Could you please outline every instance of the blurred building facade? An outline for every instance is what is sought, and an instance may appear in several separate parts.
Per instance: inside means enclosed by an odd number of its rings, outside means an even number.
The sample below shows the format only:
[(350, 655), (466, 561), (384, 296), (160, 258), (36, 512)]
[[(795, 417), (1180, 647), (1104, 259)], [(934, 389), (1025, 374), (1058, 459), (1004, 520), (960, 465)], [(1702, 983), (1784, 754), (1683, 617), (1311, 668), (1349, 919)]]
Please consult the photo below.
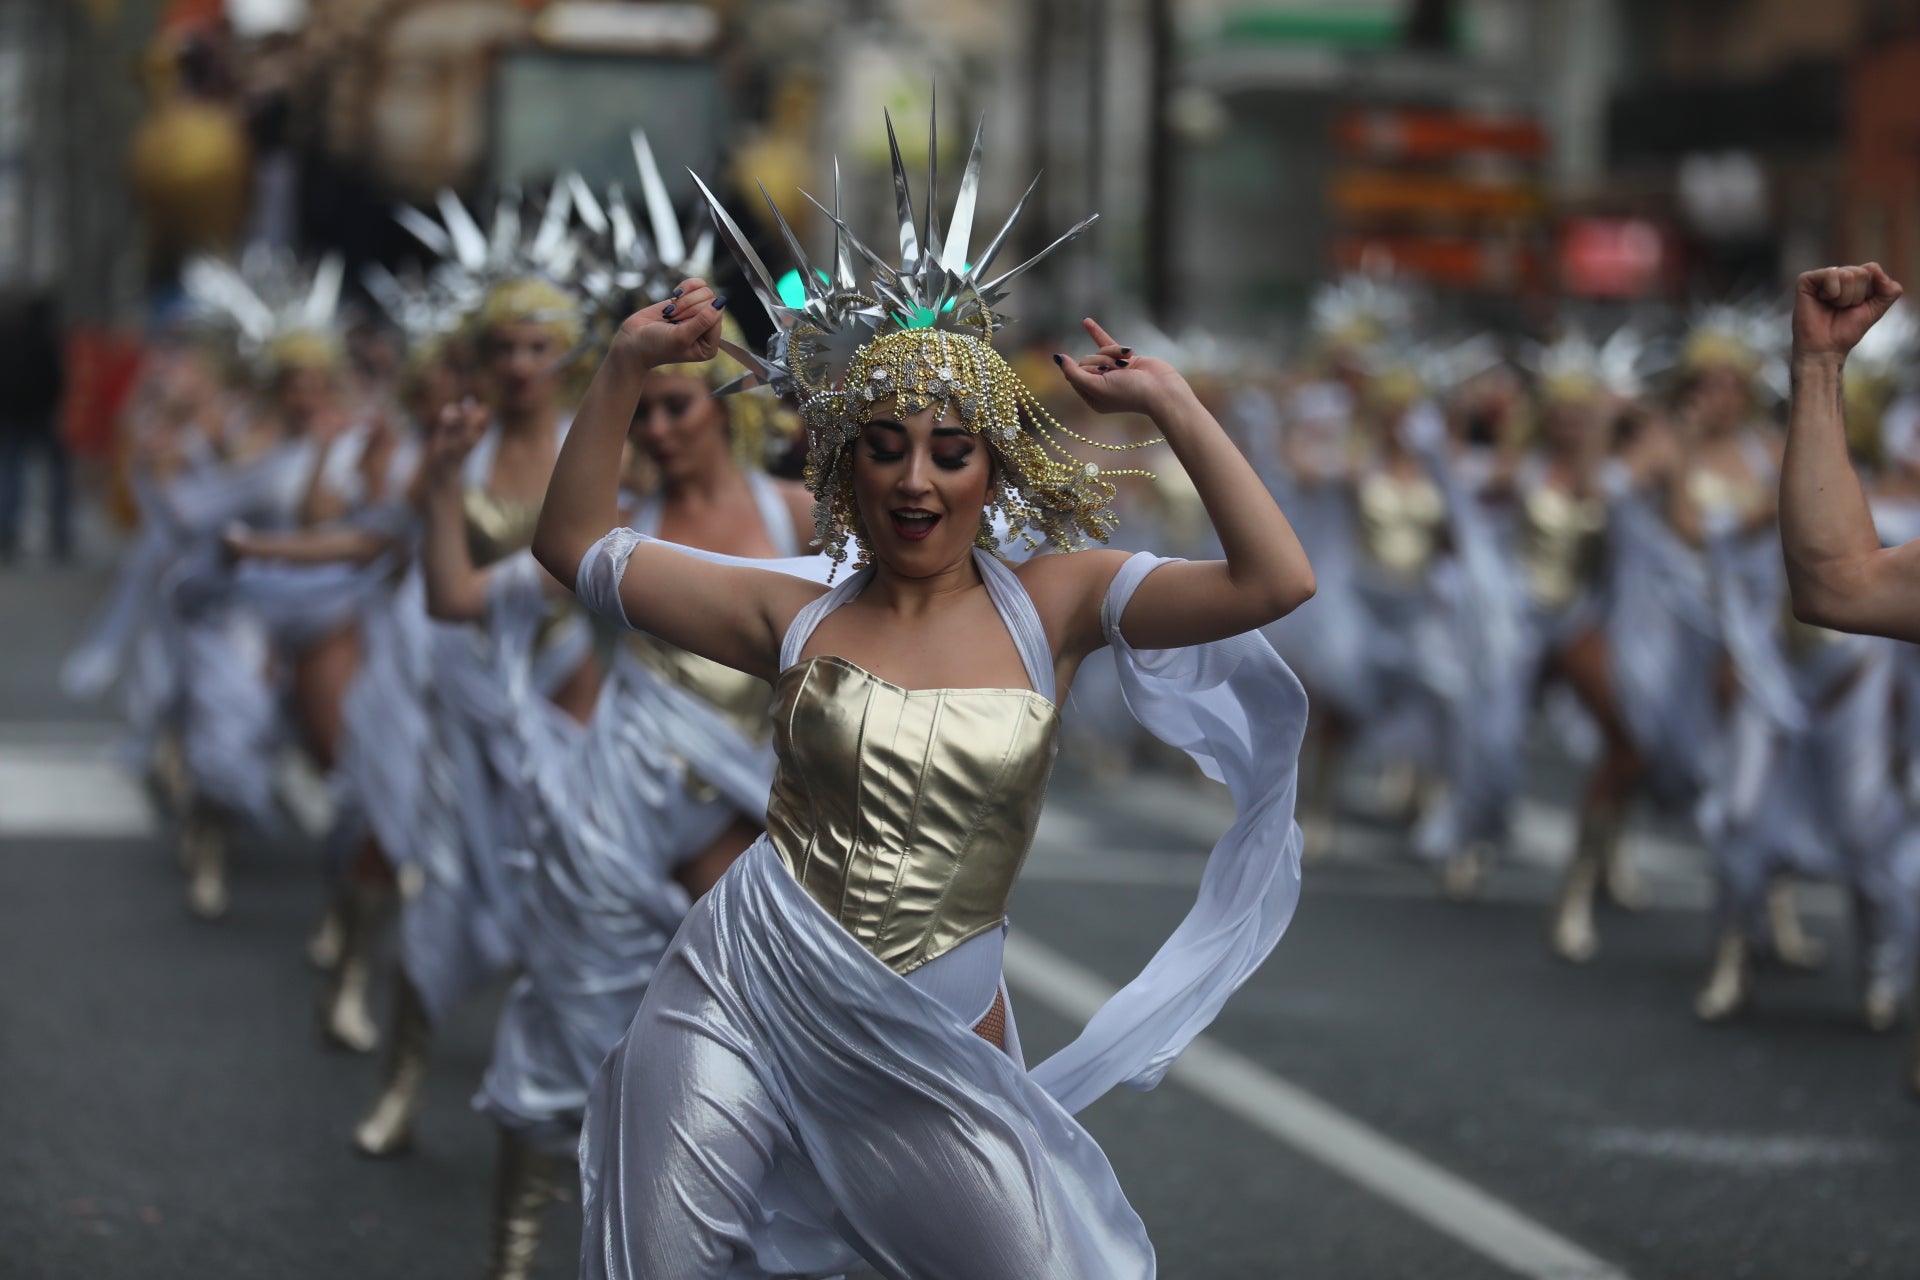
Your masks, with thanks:
[[(1619, 300), (1773, 285), (1793, 269), (1843, 256), (1880, 256), (1902, 271), (1920, 261), (1920, 110), (1902, 90), (1920, 68), (1920, 5), (1910, 0), (1219, 0), (326, 0), (16, 0), (0, 14), (0, 278), (56, 277), (76, 317), (125, 317), (188, 247), (246, 241), (340, 245), (357, 257), (407, 252), (389, 216), (393, 200), (543, 181), (568, 166), (599, 183), (628, 176), (627, 129), (645, 124), (682, 198), (686, 166), (718, 174), (752, 216), (758, 176), (801, 230), (820, 234), (792, 189), (828, 190), (836, 149), (851, 193), (877, 202), (888, 143), (875, 106), (892, 108), (909, 164), (925, 163), (927, 110), (938, 91), (942, 164), (956, 174), (978, 113), (988, 113), (990, 190), (1021, 190), (1034, 171), (1047, 173), (1022, 233), (1030, 250), (1092, 208), (1103, 212), (1089, 251), (1067, 257), (1077, 299), (1138, 299), (1166, 323), (1263, 324), (1287, 314), (1329, 270), (1367, 266), (1416, 274), (1466, 298), (1521, 306), (1564, 294)], [(871, 227), (887, 210), (860, 206), (849, 214)]]

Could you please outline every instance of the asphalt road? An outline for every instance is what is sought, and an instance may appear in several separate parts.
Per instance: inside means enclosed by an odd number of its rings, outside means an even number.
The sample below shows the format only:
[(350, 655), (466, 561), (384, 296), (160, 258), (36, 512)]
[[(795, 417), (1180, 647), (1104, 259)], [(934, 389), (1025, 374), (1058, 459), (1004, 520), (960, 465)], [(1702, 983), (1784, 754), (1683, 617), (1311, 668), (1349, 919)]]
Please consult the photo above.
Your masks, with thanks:
[[(1385, 824), (1349, 819), (1331, 864), (1311, 869), (1297, 919), (1276, 953), (1161, 1089), (1106, 1098), (1085, 1115), (1156, 1241), (1165, 1277), (1491, 1278), (1912, 1277), (1920, 1274), (1920, 1109), (1900, 1095), (1901, 1039), (1871, 1036), (1854, 1025), (1841, 913), (1814, 897), (1813, 925), (1835, 952), (1825, 974), (1763, 973), (1752, 1011), (1728, 1027), (1696, 1027), (1687, 1008), (1705, 959), (1702, 866), (1671, 826), (1656, 826), (1643, 854), (1659, 906), (1605, 919), (1602, 958), (1583, 970), (1552, 962), (1542, 939), (1566, 770), (1547, 766), (1521, 827), (1536, 837), (1473, 904), (1441, 902)], [(296, 842), (238, 850), (229, 919), (209, 927), (186, 916), (168, 839), (111, 773), (107, 712), (65, 703), (52, 677), (103, 576), (0, 571), (0, 1277), (434, 1278), (478, 1276), (483, 1259), (494, 1136), (467, 1104), (486, 1057), (495, 993), (458, 1016), (437, 1047), (416, 1153), (384, 1164), (354, 1157), (346, 1133), (377, 1081), (374, 1061), (321, 1049), (312, 1025), (316, 983), (300, 947), (322, 901), (313, 856)], [(1163, 777), (1104, 787), (1062, 778), (1015, 906), (1014, 1000), (1030, 1058), (1066, 1040), (1074, 999), (1131, 977), (1184, 910), (1221, 809), (1203, 787)], [(579, 1233), (573, 1205), (553, 1210), (541, 1275), (570, 1275)]]

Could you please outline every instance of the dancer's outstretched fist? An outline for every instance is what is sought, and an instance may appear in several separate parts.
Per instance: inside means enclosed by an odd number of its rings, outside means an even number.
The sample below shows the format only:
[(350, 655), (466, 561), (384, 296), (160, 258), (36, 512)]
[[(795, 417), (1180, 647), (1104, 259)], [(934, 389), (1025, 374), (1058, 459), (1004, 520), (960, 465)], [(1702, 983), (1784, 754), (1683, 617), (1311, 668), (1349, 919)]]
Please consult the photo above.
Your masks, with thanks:
[(1833, 267), (1803, 273), (1797, 281), (1792, 326), (1794, 352), (1803, 355), (1846, 355), (1902, 295), (1902, 286), (1888, 275), (1878, 263)]

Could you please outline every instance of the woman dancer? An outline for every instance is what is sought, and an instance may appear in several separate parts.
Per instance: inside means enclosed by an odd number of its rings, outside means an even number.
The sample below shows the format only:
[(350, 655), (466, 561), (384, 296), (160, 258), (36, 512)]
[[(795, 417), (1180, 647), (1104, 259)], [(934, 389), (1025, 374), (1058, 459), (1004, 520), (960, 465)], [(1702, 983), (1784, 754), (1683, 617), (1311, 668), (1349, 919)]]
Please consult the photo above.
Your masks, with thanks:
[[(773, 774), (769, 689), (763, 682), (640, 633), (630, 633), (616, 649), (610, 674), (585, 732), (552, 729), (535, 714), (517, 718), (521, 731), (551, 740), (528, 742), (534, 863), (525, 886), (518, 936), (523, 969), (500, 1015), (493, 1056), (476, 1103), (500, 1126), (490, 1278), (516, 1280), (530, 1273), (545, 1208), (573, 1160), (592, 1076), (631, 1022), (655, 967), (688, 908), (760, 834)], [(660, 487), (641, 501), (631, 524), (642, 533), (662, 532), (681, 544), (742, 558), (794, 557), (812, 530), (812, 505), (801, 486), (774, 482), (752, 464), (765, 455), (770, 404), (760, 397), (717, 399), (710, 393), (746, 371), (724, 355), (708, 363), (653, 368), (642, 388), (631, 434), (649, 457)], [(465, 559), (457, 522), (430, 522), (428, 557), (440, 567), (436, 611), (502, 612), (504, 594), (539, 590), (535, 582), (510, 583), (518, 565), (497, 566), (492, 581)], [(479, 424), (470, 420), (463, 437), (442, 431), (435, 452), (457, 460)]]
[[(598, 1076), (582, 1142), (588, 1276), (832, 1274), (864, 1258), (887, 1274), (1148, 1275), (1153, 1252), (1098, 1149), (1068, 1115), (1123, 1079), (1150, 1084), (1279, 936), (1297, 895), (1298, 830), (1291, 821), (1292, 771), (1305, 711), (1297, 683), (1253, 630), (1308, 598), (1313, 578), (1296, 538), (1249, 466), (1171, 368), (1118, 345), (1089, 321), (1100, 354), (1060, 365), (1071, 384), (1100, 412), (1148, 412), (1204, 495), (1228, 560), (1197, 565), (1107, 553), (1039, 556), (1013, 571), (978, 547), (993, 505), (1067, 546), (1104, 533), (1111, 490), (1095, 469), (1051, 449), (1052, 428), (988, 344), (1000, 291), (966, 263), (978, 149), (964, 181), (966, 214), (922, 256), (904, 197), (900, 219), (911, 262), (868, 286), (929, 327), (913, 329), (871, 307), (868, 289), (811, 286), (808, 312), (786, 311), (770, 287), (761, 294), (784, 327), (781, 355), (758, 370), (805, 392), (818, 530), (836, 563), (858, 535), (867, 565), (835, 589), (674, 548), (609, 526), (619, 444), (649, 368), (713, 353), (720, 301), (700, 280), (625, 324), (587, 396), (555, 477), (535, 546), (598, 609), (775, 684), (778, 769), (764, 837), (688, 915), (624, 1040)], [(998, 964), (1007, 892), (1030, 839), (1052, 753), (1057, 700), (1083, 656), (1106, 642), (1121, 650), (1130, 705), (1230, 781), (1245, 816), (1215, 854), (1225, 858), (1180, 939), (1081, 1041), (1031, 1076), (1022, 1069)], [(770, 280), (722, 213), (718, 216), (757, 285)], [(1211, 642), (1217, 667), (1190, 654), (1137, 652)], [(867, 332), (832, 351), (864, 312)]]
[[(414, 563), (419, 521), (409, 492), (420, 464), (419, 429), (399, 434), (381, 424), (367, 435), (357, 461), (353, 508), (323, 527), (289, 532), (229, 531), (227, 552), (236, 559), (306, 567), (281, 573), (275, 589), (305, 594), (351, 590), (358, 596), (355, 621), (358, 662), (342, 697), (333, 782), (342, 810), (333, 902), (320, 930), (309, 943), (310, 955), (328, 976), (320, 1008), (321, 1030), (328, 1041), (359, 1053), (373, 1050), (379, 1034), (368, 1007), (376, 951), (392, 908), (395, 884), (392, 867), (411, 858), (423, 758), (430, 747), (425, 718), (427, 633), (423, 591)], [(463, 396), (469, 375), (464, 344), (433, 326), (415, 333), (398, 379), (399, 407), (411, 423), (426, 425)]]
[[(537, 591), (506, 593), (504, 610), (488, 615), (486, 626), (439, 626), (429, 638), (429, 714), (433, 738), (409, 860), (419, 871), (419, 890), (405, 902), (402, 919), (402, 955), (383, 1090), (355, 1131), (355, 1144), (365, 1155), (393, 1155), (408, 1146), (433, 1024), (488, 975), (508, 967), (517, 956), (518, 871), (528, 847), (527, 810), (515, 783), (527, 766), (516, 688), (528, 684), (575, 724), (587, 720), (600, 677), (588, 630), (562, 601), (543, 600)], [(462, 594), (464, 562), (484, 567), (508, 561), (529, 543), (544, 486), (562, 435), (561, 398), (565, 359), (582, 337), (578, 303), (558, 285), (536, 276), (517, 276), (494, 284), (479, 309), (474, 328), (494, 421), (452, 469), (422, 477), (430, 525), (437, 512), (465, 536), (459, 558), (425, 559), (427, 609), (442, 620), (470, 620), (476, 612)]]
[[(1721, 871), (1723, 887), (1732, 885), (1740, 847), (1732, 834), (1750, 820), (1757, 792), (1750, 786), (1753, 734), (1731, 732), (1741, 719), (1757, 717), (1782, 730), (1800, 727), (1804, 711), (1771, 642), (1779, 580), (1778, 558), (1771, 551), (1778, 444), (1756, 424), (1754, 396), (1763, 372), (1766, 335), (1754, 319), (1733, 308), (1718, 308), (1701, 319), (1687, 339), (1676, 428), (1666, 441), (1652, 432), (1643, 443), (1655, 455), (1650, 486), (1613, 507), (1616, 589), (1606, 631), (1622, 718), (1646, 766), (1639, 779), (1654, 798), (1689, 805)], [(1722, 911), (1713, 971), (1694, 1006), (1705, 1021), (1726, 1017), (1740, 1004), (1748, 927)], [(1783, 881), (1769, 888), (1766, 928), (1776, 955), (1792, 965), (1817, 964), (1818, 950), (1801, 930)], [(1738, 895), (1722, 894), (1723, 908)]]
[[(1542, 352), (1540, 390), (1542, 433), (1538, 443), (1523, 454), (1502, 487), (1512, 501), (1511, 555), (1522, 601), (1522, 643), (1507, 696), (1521, 709), (1511, 724), (1521, 729), (1544, 680), (1558, 681), (1571, 691), (1601, 736), (1601, 753), (1584, 789), (1572, 857), (1553, 913), (1550, 937), (1555, 954), (1577, 963), (1592, 959), (1599, 947), (1593, 918), (1596, 895), (1603, 890), (1617, 905), (1636, 906), (1640, 895), (1618, 838), (1626, 809), (1643, 767), (1618, 710), (1602, 623), (1607, 611), (1606, 549), (1610, 499), (1638, 482), (1633, 468), (1649, 466), (1653, 453), (1644, 443), (1634, 451), (1616, 453), (1613, 436), (1620, 414), (1636, 393), (1637, 341), (1624, 329), (1598, 345), (1576, 332)], [(1516, 732), (1510, 743), (1509, 777), (1517, 784), (1521, 770), (1521, 738)]]

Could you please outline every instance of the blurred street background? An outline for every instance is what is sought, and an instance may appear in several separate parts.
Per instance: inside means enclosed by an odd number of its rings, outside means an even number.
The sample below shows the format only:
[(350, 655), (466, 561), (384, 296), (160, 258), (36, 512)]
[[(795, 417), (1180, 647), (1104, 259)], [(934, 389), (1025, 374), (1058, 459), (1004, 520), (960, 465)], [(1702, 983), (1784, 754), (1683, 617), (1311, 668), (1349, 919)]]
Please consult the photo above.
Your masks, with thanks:
[[(179, 907), (169, 818), (118, 757), (115, 709), (62, 696), (57, 672), (107, 588), (134, 519), (121, 417), (153, 327), (179, 310), (181, 265), (195, 252), (264, 246), (400, 268), (422, 256), (393, 209), (549, 185), (560, 172), (632, 184), (629, 130), (643, 124), (681, 209), (707, 174), (771, 261), (786, 262), (754, 179), (811, 244), (828, 229), (797, 191), (831, 192), (836, 157), (858, 226), (885, 225), (886, 105), (917, 174), (936, 95), (942, 172), (953, 176), (984, 111), (990, 190), (1007, 200), (1044, 171), (1012, 261), (1099, 209), (1085, 244), (1048, 265), (1067, 313), (1019, 312), (1036, 341), (1089, 312), (1202, 357), (1222, 334), (1238, 353), (1299, 349), (1315, 288), (1341, 272), (1387, 272), (1421, 285), (1459, 324), (1538, 331), (1570, 305), (1611, 323), (1708, 298), (1778, 297), (1799, 270), (1875, 258), (1904, 280), (1920, 264), (1920, 4), (1903, 0), (402, 0), (0, 0), (0, 468), (0, 1277), (461, 1277), (481, 1274), (495, 1136), (470, 1106), (502, 990), (462, 1011), (434, 1060), (415, 1154), (393, 1163), (357, 1158), (346, 1138), (376, 1079), (367, 1060), (318, 1049), (303, 938), (317, 911), (315, 832), (235, 847), (232, 918), (212, 930)], [(1508, 852), (1470, 902), (1444, 898), (1372, 772), (1331, 777), (1337, 822), (1282, 947), (1159, 1091), (1107, 1098), (1087, 1114), (1174, 1280), (1253, 1277), (1807, 1278), (1920, 1276), (1920, 1109), (1903, 1096), (1900, 1042), (1858, 1024), (1844, 889), (1814, 887), (1801, 909), (1830, 958), (1819, 973), (1768, 971), (1743, 1017), (1706, 1029), (1689, 1012), (1711, 943), (1712, 867), (1687, 823), (1667, 814), (1636, 819), (1626, 847), (1646, 880), (1646, 909), (1608, 914), (1601, 958), (1568, 966), (1546, 947), (1548, 911), (1576, 832), (1580, 766), (1544, 740), (1532, 759)], [(1134, 973), (1190, 903), (1204, 852), (1233, 816), (1222, 793), (1149, 752), (1117, 759), (1084, 749), (1064, 762), (1016, 908), (1008, 971), (1030, 1059), (1063, 1041), (1107, 991)], [(572, 1275), (579, 1219), (574, 1203), (554, 1207), (540, 1275)]]

